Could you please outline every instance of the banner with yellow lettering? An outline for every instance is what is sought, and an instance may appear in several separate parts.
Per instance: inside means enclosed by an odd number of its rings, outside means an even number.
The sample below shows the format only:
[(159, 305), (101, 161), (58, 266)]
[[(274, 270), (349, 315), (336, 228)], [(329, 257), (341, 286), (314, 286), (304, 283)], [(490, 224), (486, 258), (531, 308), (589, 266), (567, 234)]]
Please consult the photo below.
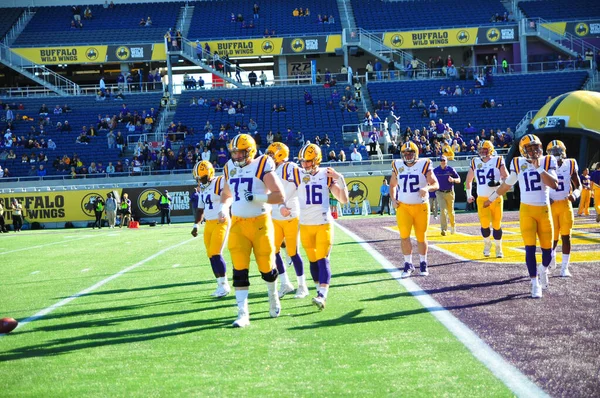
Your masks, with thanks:
[(462, 28), (412, 31), (394, 32), (388, 32), (383, 35), (383, 40), (385, 45), (392, 48), (406, 49), (438, 47), (445, 47), (488, 44), (513, 42), (518, 41), (518, 25), (504, 25), (496, 27)]

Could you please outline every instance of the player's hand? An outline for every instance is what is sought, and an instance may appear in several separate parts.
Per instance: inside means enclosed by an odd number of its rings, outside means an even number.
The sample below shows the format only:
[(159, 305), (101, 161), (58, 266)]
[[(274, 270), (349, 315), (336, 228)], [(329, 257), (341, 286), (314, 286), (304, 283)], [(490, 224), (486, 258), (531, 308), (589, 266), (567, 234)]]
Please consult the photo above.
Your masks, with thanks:
[(493, 203), (488, 200), (486, 200), (483, 205), (484, 208), (488, 208), (491, 204), (491, 203)]
[(327, 169), (327, 177), (332, 178), (335, 180), (339, 179), (341, 176), (341, 174), (337, 172), (333, 169), (333, 168), (329, 167)]
[(246, 199), (248, 202), (252, 202), (254, 200), (254, 196), (252, 192), (248, 191), (245, 191), (244, 195)]
[(571, 194), (569, 194), (568, 199), (570, 202), (574, 203), (576, 200), (575, 196)]
[(228, 214), (220, 210), (217, 216), (217, 222), (221, 224), (226, 222), (228, 218)]
[(473, 203), (475, 200), (474, 196), (469, 196), (467, 199), (468, 203)]
[(281, 206), (280, 209), (280, 214), (284, 217), (289, 217), (291, 214), (291, 209), (285, 206)]
[(395, 198), (391, 198), (391, 202), (393, 207), (395, 208), (393, 209), (397, 209), (399, 207), (399, 203)]
[(451, 176), (448, 177), (448, 182), (453, 183), (454, 183), (454, 178)]
[(191, 234), (193, 237), (197, 237), (198, 236), (198, 232), (197, 228), (193, 228), (191, 232)]
[(426, 198), (428, 196), (429, 192), (429, 191), (424, 188), (420, 188), (419, 190), (419, 194), (422, 198)]

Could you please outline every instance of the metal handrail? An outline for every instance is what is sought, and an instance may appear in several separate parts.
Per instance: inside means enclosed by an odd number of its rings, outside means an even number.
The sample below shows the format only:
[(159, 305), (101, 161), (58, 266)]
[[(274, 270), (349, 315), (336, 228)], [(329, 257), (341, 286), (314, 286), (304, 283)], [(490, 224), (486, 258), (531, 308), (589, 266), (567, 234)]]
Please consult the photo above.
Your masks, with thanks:
[(0, 61), (10, 67), (18, 69), (21, 73), (40, 84), (44, 85), (49, 88), (54, 90), (58, 93), (64, 95), (78, 95), (80, 92), (79, 86), (70, 80), (58, 74), (42, 65), (38, 65), (11, 51), (11, 49), (4, 44), (0, 44)]

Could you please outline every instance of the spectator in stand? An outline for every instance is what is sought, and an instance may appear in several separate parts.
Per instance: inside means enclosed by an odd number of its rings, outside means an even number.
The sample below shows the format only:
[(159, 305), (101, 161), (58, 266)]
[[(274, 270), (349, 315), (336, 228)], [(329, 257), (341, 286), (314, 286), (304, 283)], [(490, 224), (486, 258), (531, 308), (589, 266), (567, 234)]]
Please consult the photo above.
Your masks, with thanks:
[(311, 94), (306, 90), (304, 92), (304, 99), (305, 105), (313, 105), (313, 99)]
[(355, 162), (359, 162), (362, 161), (362, 156), (360, 152), (359, 152), (357, 148), (354, 148), (352, 153), (351, 154), (351, 161)]
[(429, 117), (433, 119), (437, 118), (438, 106), (435, 102), (433, 99), (429, 107)]

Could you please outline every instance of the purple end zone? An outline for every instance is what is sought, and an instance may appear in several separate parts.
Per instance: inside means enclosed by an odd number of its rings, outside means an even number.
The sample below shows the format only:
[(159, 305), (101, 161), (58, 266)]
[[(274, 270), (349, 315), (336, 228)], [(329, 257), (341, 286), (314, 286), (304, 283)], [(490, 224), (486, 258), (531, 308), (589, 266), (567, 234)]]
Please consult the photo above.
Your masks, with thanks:
[[(492, 348), (552, 396), (577, 397), (600, 396), (600, 280), (598, 276), (600, 261), (600, 229), (593, 217), (576, 218), (575, 225), (585, 225), (585, 250), (598, 252), (598, 261), (571, 264), (572, 278), (560, 278), (560, 263), (550, 278), (550, 286), (541, 300), (530, 299), (530, 284), (523, 250), (521, 261), (513, 264), (496, 262), (464, 261), (430, 247), (428, 258), (430, 277), (413, 277), (418, 285), (475, 332)], [(403, 266), (398, 234), (385, 228), (395, 226), (395, 217), (374, 217), (364, 218), (344, 217), (336, 221), (368, 242), (398, 268)], [(477, 213), (456, 214), (458, 232), (473, 235), (475, 240), (481, 239)], [(518, 221), (518, 212), (509, 212), (504, 214), (504, 221)], [(504, 240), (521, 236), (505, 234)], [(571, 252), (584, 249), (574, 244)], [(413, 240), (413, 253), (416, 253), (416, 241)], [(459, 226), (471, 222), (476, 226)], [(449, 234), (448, 243), (454, 238)]]

